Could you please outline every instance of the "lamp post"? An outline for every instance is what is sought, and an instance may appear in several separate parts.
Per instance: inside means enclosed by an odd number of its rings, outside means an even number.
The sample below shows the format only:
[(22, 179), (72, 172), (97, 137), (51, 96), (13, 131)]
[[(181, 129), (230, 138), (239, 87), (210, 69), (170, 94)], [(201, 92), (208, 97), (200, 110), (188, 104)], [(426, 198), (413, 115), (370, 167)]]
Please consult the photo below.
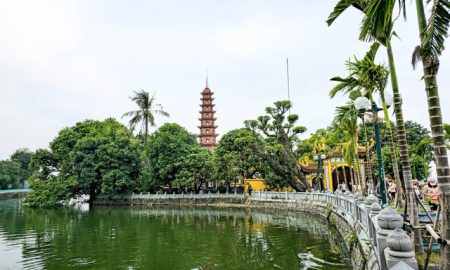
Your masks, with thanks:
[(323, 190), (324, 189), (323, 184), (323, 170), (322, 163), (326, 156), (325, 154), (320, 154), (322, 155), (314, 155), (314, 160), (318, 161), (318, 169), (316, 173), (317, 174), (317, 178), (320, 180), (319, 185), (319, 190)]
[[(380, 128), (378, 118), (378, 111), (384, 110), (381, 108), (379, 108), (375, 102), (372, 102), (371, 107), (369, 107), (370, 103), (369, 99), (365, 97), (358, 97), (354, 102), (354, 106), (362, 113), (368, 112), (372, 112), (375, 120), (374, 123), (374, 127), (376, 147), (377, 158), (378, 168), (380, 180), (380, 193), (382, 202), (382, 206), (383, 205), (387, 204), (386, 185), (384, 179), (384, 171), (382, 159), (381, 145), (380, 132)], [(386, 106), (389, 107), (392, 105), (393, 101), (392, 96), (385, 94), (385, 98)]]

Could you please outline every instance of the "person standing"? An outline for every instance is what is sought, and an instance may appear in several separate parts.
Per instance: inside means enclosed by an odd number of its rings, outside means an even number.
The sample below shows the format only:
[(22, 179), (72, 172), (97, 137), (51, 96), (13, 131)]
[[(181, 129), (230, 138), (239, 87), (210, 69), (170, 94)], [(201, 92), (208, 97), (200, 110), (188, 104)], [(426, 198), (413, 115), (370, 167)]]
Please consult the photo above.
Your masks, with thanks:
[(396, 185), (393, 180), (392, 181), (391, 179), (389, 184), (388, 191), (392, 202), (393, 201), (395, 200), (396, 192), (396, 187), (397, 189)]
[(250, 197), (251, 195), (252, 189), (252, 185), (251, 187), (250, 183), (247, 183), (247, 191), (249, 195)]
[(424, 189), (424, 193), (426, 201), (427, 201), (430, 206), (431, 210), (436, 211), (438, 207), (439, 203), (439, 195), (438, 183), (437, 179), (433, 178), (432, 178), (427, 181), (427, 185)]

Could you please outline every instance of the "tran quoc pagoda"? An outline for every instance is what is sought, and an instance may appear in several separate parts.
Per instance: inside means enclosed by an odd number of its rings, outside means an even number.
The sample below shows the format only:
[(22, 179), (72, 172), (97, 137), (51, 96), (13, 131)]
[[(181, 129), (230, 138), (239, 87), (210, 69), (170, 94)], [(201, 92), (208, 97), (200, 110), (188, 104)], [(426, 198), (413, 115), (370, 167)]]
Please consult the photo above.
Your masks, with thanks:
[(208, 84), (208, 78), (206, 81), (206, 85), (205, 89), (201, 93), (201, 101), (200, 105), (201, 109), (200, 114), (200, 123), (199, 130), (200, 128), (199, 142), (202, 147), (206, 148), (211, 151), (215, 151), (217, 144), (217, 138), (218, 134), (216, 134), (216, 130), (217, 126), (215, 125), (216, 117), (215, 119), (214, 103), (213, 105), (214, 98), (212, 97), (214, 93), (209, 89)]

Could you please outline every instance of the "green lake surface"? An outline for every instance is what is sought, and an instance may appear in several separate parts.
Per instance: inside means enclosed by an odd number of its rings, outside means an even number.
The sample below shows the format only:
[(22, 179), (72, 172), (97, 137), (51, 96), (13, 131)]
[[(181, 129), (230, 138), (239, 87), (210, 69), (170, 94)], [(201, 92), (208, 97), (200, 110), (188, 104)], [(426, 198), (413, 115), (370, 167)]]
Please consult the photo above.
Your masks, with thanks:
[(31, 209), (22, 205), (22, 199), (0, 200), (0, 269), (205, 269), (350, 269), (349, 255), (344, 246), (343, 241), (335, 229), (329, 226), (325, 220), (310, 214), (270, 214), (254, 210), (211, 208), (152, 208), (97, 206), (87, 212), (83, 212), (67, 209)]

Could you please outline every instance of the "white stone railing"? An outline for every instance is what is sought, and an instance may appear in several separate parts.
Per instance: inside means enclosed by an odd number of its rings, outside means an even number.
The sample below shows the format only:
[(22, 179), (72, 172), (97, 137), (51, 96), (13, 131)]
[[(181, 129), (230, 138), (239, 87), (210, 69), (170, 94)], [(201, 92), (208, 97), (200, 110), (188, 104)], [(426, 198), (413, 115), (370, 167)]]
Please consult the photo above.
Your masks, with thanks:
[(166, 193), (158, 193), (154, 194), (150, 193), (134, 193), (129, 196), (129, 199), (185, 199), (197, 199), (220, 198), (241, 198), (244, 196), (241, 194), (239, 194), (235, 192), (233, 193), (227, 193), (229, 192), (224, 193), (214, 192), (200, 193), (196, 194), (191, 192), (192, 193), (170, 193), (164, 192)]

